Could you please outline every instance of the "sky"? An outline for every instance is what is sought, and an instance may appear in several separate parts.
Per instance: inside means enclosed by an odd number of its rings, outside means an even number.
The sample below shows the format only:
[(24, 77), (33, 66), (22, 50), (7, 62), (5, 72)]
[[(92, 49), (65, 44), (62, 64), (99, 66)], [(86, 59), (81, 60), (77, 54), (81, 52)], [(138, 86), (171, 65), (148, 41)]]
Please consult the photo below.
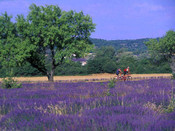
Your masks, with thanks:
[(161, 37), (165, 35), (168, 30), (175, 30), (175, 0), (0, 0), (0, 15), (6, 11), (8, 15), (12, 15), (14, 22), (17, 14), (24, 14), (26, 17), (29, 11), (29, 6), (33, 3), (39, 6), (52, 5), (58, 5), (62, 10), (67, 11), (73, 10), (77, 12), (83, 11), (85, 15), (86, 14), (90, 15), (93, 21), (96, 25), (95, 31), (91, 35), (92, 38), (96, 38), (108, 40), (118, 40), (131, 39), (152, 38)]

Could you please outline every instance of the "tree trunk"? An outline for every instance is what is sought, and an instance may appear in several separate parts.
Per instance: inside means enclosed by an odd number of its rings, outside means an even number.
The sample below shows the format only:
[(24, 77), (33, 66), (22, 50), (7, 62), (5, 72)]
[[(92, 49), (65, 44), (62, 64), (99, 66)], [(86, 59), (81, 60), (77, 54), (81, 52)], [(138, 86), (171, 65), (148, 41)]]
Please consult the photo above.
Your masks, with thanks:
[(49, 82), (53, 82), (54, 80), (54, 70), (52, 69), (51, 71), (47, 73), (48, 80)]
[(172, 74), (175, 74), (175, 55), (174, 55), (171, 57), (170, 66), (172, 70)]

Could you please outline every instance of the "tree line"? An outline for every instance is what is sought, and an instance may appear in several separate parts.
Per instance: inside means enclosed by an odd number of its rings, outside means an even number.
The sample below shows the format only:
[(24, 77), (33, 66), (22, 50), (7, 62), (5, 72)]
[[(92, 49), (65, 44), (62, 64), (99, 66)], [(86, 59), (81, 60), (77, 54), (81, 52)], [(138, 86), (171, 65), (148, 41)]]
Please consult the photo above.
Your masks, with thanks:
[[(130, 52), (125, 49), (116, 50), (114, 47), (110, 46), (102, 46), (104, 47), (97, 48), (94, 52), (95, 56), (91, 56), (87, 61), (86, 65), (82, 66), (81, 61), (70, 61), (66, 62), (59, 66), (55, 69), (55, 75), (84, 75), (98, 73), (115, 73), (118, 68), (124, 69), (128, 66), (130, 67), (131, 73), (135, 74), (139, 74), (160, 73), (171, 73), (171, 68), (169, 64), (166, 60), (157, 60), (154, 58), (145, 54), (143, 54), (139, 56), (133, 54), (133, 52)], [(43, 76), (41, 72), (40, 72), (35, 68), (30, 65), (30, 63), (27, 63), (22, 66), (13, 68), (14, 76)], [(0, 70), (0, 77), (5, 77), (5, 72), (7, 71), (2, 68)]]
[(133, 52), (133, 53), (138, 55), (139, 54), (143, 53), (147, 51), (147, 45), (146, 47), (145, 42), (149, 41), (149, 38), (140, 39), (130, 40), (108, 40), (100, 39), (90, 38), (90, 39), (95, 46), (97, 47), (108, 46), (112, 46), (117, 50), (121, 49), (122, 48), (127, 48), (129, 52), (130, 51)]

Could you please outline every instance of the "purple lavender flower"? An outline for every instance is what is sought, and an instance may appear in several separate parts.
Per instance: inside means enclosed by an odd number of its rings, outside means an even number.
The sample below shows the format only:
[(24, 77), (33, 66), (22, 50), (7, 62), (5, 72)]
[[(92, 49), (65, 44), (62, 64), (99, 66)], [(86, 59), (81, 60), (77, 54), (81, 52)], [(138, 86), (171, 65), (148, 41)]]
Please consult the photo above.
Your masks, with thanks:
[(53, 83), (23, 83), (23, 88), (17, 89), (0, 89), (0, 130), (46, 130), (50, 131), (55, 130), (71, 130), (75, 131), (80, 130), (84, 131), (89, 130), (103, 130), (107, 131), (120, 130), (134, 130), (139, 131), (158, 130), (160, 131), (164, 130), (173, 131), (175, 128), (175, 110), (169, 113), (166, 111), (172, 100), (172, 91), (175, 84), (175, 80), (163, 79), (151, 79), (149, 80), (116, 82), (115, 87), (110, 89), (108, 87), (108, 82), (93, 82), (61, 83), (57, 82)]

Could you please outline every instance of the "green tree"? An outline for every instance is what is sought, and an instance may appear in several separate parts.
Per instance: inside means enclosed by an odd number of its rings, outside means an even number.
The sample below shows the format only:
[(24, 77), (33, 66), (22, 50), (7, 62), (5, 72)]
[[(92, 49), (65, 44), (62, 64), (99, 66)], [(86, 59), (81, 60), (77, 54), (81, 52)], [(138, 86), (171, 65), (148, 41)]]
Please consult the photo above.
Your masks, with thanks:
[(175, 32), (172, 30), (171, 30), (167, 32), (165, 36), (159, 39), (152, 39), (147, 42), (146, 43), (147, 46), (154, 58), (159, 60), (163, 58), (164, 59), (168, 61), (172, 70), (172, 73), (175, 74)]
[(100, 48), (96, 50), (96, 58), (99, 57), (107, 57), (111, 59), (115, 59), (115, 55), (116, 51), (114, 47), (110, 46), (104, 46), (100, 47)]
[(133, 52), (129, 52), (126, 48), (121, 48), (123, 49), (118, 50), (116, 54), (117, 64), (117, 68), (121, 68), (122, 70), (122, 71), (129, 66), (130, 68), (131, 73), (135, 73), (137, 65), (137, 56), (134, 55)]
[(115, 49), (111, 46), (103, 46), (105, 47), (101, 47), (97, 49), (96, 48), (95, 57), (89, 60), (88, 59), (87, 66), (87, 72), (90, 73), (114, 73), (116, 69), (116, 62)]
[(16, 49), (16, 42), (18, 41), (16, 27), (15, 29), (15, 24), (11, 22), (11, 20), (12, 16), (8, 16), (7, 12), (6, 12), (0, 16), (0, 61), (2, 66), (1, 68), (5, 67), (7, 71), (5, 76), (9, 76), (12, 72), (12, 68), (16, 66), (16, 61), (18, 60), (14, 59), (17, 57), (15, 57), (17, 52), (16, 53), (15, 47)]
[[(94, 25), (91, 18), (89, 15), (85, 15), (81, 12), (77, 13), (73, 11), (66, 12), (61, 10), (58, 6), (50, 5), (44, 6), (46, 7), (41, 6), (37, 6), (33, 3), (30, 7), (30, 11), (26, 19), (23, 15), (19, 15), (16, 19), (17, 22), (15, 23), (17, 32), (17, 36), (14, 42), (15, 46), (14, 51), (16, 53), (15, 56), (16, 61), (21, 63), (25, 61), (29, 62), (32, 66), (39, 70), (42, 74), (47, 76), (49, 81), (53, 81), (53, 77), (55, 72), (56, 67), (59, 66), (71, 58), (73, 54), (76, 54), (76, 57), (80, 57), (84, 55), (85, 52), (89, 52), (92, 48), (92, 44), (89, 39), (91, 32), (93, 32), (95, 28), (95, 23)], [(6, 38), (5, 41), (9, 41)], [(14, 35), (14, 33), (11, 34)]]

